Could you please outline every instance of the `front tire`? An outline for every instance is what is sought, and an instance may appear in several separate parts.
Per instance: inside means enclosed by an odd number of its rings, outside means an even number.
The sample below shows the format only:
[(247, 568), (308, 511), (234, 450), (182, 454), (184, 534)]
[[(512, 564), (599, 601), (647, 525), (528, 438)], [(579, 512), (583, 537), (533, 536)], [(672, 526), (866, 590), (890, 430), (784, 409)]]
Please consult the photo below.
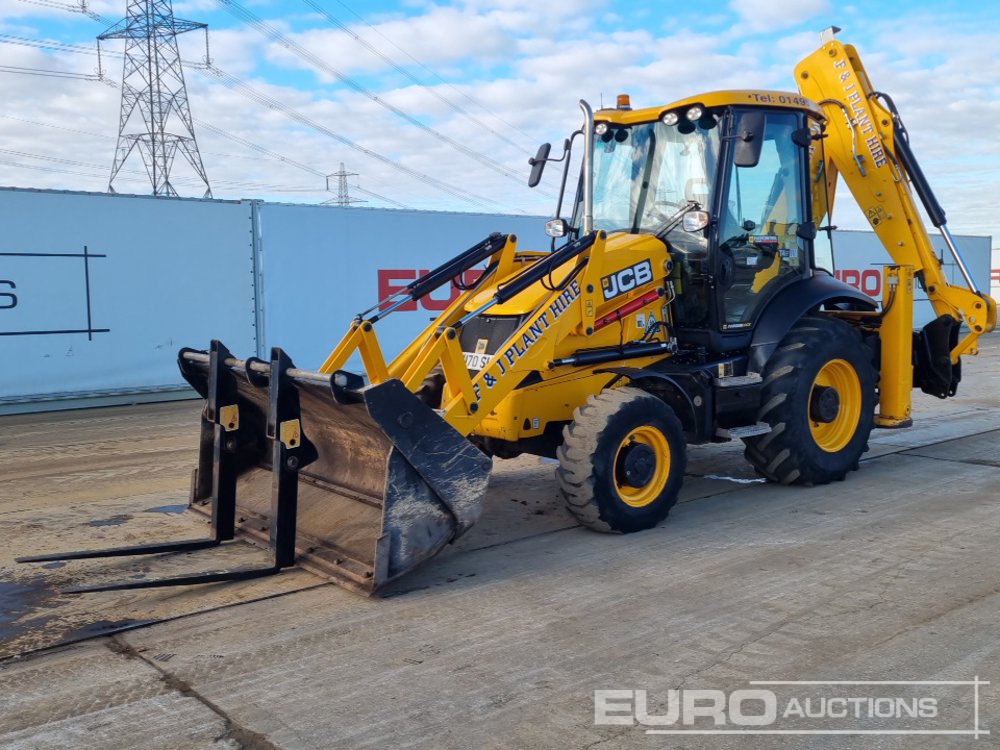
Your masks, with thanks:
[(586, 404), (575, 411), (573, 422), (563, 430), (564, 441), (557, 452), (560, 465), (557, 474), (560, 491), (570, 512), (581, 524), (601, 532), (629, 533), (653, 527), (665, 518), (676, 501), (683, 478), (686, 461), (686, 443), (681, 425), (671, 408), (660, 399), (639, 389), (625, 387), (605, 391), (589, 398)]
[(759, 473), (769, 480), (783, 484), (815, 485), (843, 479), (848, 471), (857, 469), (860, 457), (868, 448), (868, 439), (873, 426), (875, 403), (875, 373), (870, 349), (865, 345), (859, 332), (843, 321), (827, 317), (809, 316), (799, 321), (784, 338), (764, 369), (758, 421), (770, 424), (772, 432), (746, 440), (745, 456)]

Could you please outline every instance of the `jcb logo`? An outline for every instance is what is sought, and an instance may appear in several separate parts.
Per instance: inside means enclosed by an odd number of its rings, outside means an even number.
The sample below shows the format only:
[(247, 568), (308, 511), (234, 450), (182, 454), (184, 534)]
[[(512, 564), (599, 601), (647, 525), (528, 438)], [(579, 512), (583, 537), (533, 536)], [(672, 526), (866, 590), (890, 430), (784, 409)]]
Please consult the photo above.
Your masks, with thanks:
[(604, 300), (606, 301), (632, 290), (652, 280), (653, 276), (650, 260), (644, 260), (639, 263), (616, 272), (602, 278), (601, 283)]

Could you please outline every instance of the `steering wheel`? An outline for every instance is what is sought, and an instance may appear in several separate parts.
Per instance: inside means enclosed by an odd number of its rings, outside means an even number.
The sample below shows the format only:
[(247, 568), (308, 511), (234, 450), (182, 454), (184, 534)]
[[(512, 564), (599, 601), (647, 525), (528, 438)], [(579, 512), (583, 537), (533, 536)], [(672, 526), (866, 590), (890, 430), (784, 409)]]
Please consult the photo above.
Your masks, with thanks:
[[(656, 200), (653, 205), (649, 210), (647, 215), (653, 221), (660, 224), (665, 224), (676, 216), (677, 213), (690, 203), (686, 201), (678, 201)], [(668, 207), (674, 209), (667, 213), (660, 209), (661, 206)]]

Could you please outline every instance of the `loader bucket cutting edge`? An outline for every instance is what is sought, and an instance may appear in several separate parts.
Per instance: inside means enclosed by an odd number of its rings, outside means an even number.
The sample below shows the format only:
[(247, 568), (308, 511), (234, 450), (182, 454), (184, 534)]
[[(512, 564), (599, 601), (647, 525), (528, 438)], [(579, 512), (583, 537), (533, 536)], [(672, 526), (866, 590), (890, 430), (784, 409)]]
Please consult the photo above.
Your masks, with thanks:
[[(272, 471), (275, 440), (311, 448), (307, 458), (294, 468), (297, 478), (296, 563), (358, 593), (371, 594), (387, 582), (410, 571), (462, 534), (477, 521), (493, 462), (396, 379), (350, 391), (334, 386), (334, 375), (288, 368), (283, 387), (294, 387), (300, 421), (299, 432), (283, 430), (273, 416), (277, 385), (270, 382), (267, 365), (259, 360), (225, 360), (234, 377), (238, 417), (229, 448), (236, 453), (236, 527), (248, 537), (273, 544), (276, 489), (287, 469)], [(212, 513), (211, 478), (218, 469), (217, 460), (204, 436), (216, 427), (208, 408), (203, 415), (202, 449), (192, 488), (192, 508)], [(210, 388), (210, 368), (205, 355), (184, 350), (179, 357), (182, 374), (206, 399)]]

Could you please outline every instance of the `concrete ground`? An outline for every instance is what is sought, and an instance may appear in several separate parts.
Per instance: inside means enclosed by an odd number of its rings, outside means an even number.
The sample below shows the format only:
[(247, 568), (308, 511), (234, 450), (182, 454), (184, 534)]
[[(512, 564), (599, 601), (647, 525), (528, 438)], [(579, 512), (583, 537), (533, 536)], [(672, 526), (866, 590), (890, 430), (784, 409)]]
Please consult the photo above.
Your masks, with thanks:
[[(861, 470), (842, 483), (813, 488), (786, 488), (755, 482), (737, 444), (692, 448), (682, 501), (659, 528), (627, 537), (596, 534), (575, 526), (556, 501), (552, 465), (530, 457), (498, 463), (484, 518), (466, 538), (378, 599), (363, 599), (301, 571), (260, 582), (76, 597), (58, 594), (58, 585), (147, 573), (133, 562), (88, 561), (50, 568), (14, 566), (12, 557), (30, 552), (200, 534), (200, 522), (172, 508), (183, 498), (194, 455), (197, 405), (184, 403), (0, 419), (0, 577), (0, 743), (2, 748), (244, 748), (259, 750), (310, 748), (931, 748), (1000, 745), (1000, 552), (1000, 337), (991, 336), (978, 358), (967, 358), (960, 395), (947, 403), (917, 394), (913, 429), (875, 432)], [(874, 729), (993, 730), (981, 735), (650, 735), (639, 725), (595, 726), (595, 690), (646, 690), (651, 714), (665, 711), (671, 691), (751, 689), (750, 681), (970, 681), (978, 677), (989, 685), (863, 686), (769, 686), (784, 708), (790, 696), (935, 696), (938, 717), (896, 721), (781, 718), (769, 728), (787, 730)], [(672, 729), (741, 730), (730, 710), (725, 726), (705, 719)], [(241, 561), (260, 553), (238, 544), (228, 554)], [(168, 564), (196, 569), (207, 561), (190, 557)]]

